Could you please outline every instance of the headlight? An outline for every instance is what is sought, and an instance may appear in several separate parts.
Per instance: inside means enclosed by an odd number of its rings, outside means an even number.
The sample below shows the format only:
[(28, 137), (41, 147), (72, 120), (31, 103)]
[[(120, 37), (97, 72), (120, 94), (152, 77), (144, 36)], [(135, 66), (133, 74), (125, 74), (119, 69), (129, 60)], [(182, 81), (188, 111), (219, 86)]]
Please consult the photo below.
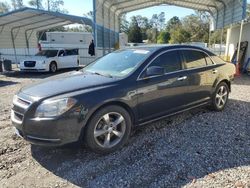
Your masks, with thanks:
[(76, 103), (77, 102), (75, 99), (71, 98), (64, 98), (62, 99), (58, 99), (52, 100), (50, 99), (46, 100), (40, 104), (36, 110), (35, 117), (43, 118), (44, 117), (55, 117), (60, 115), (72, 108)]

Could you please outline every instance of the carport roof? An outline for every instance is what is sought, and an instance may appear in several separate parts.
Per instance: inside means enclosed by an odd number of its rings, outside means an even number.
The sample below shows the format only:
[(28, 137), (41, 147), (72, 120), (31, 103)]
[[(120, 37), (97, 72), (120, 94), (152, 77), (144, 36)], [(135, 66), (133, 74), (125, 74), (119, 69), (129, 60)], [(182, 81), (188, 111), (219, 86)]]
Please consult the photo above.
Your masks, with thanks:
[(149, 0), (93, 0), (98, 2), (98, 5), (104, 5), (110, 7), (108, 8), (118, 15), (129, 12), (150, 7), (164, 4), (168, 5), (172, 5), (196, 10), (205, 11), (209, 12), (213, 18), (214, 24), (215, 29), (222, 28), (226, 26), (240, 21), (245, 18), (246, 14), (246, 10), (247, 0), (153, 0), (155, 1)]
[(76, 23), (81, 24), (89, 25), (92, 26), (92, 20), (88, 18), (84, 17), (75, 16), (61, 13), (42, 10), (30, 8), (25, 7), (25, 8), (20, 9), (0, 15), (0, 28), (2, 27), (6, 27), (10, 29), (10, 30), (17, 29), (23, 29), (27, 31), (31, 30), (40, 31), (52, 28), (54, 27), (67, 25)]

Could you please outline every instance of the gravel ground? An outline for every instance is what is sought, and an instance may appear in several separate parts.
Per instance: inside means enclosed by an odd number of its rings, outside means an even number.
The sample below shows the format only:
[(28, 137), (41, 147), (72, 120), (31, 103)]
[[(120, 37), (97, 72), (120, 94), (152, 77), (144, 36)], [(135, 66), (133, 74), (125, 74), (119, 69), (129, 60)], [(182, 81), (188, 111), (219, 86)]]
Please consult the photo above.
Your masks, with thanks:
[(250, 77), (237, 78), (232, 87), (229, 104), (223, 112), (212, 112), (204, 108), (194, 110), (142, 127), (135, 132), (126, 146), (114, 153), (104, 156), (95, 154), (84, 148), (73, 146), (69, 146), (61, 148), (44, 148), (32, 146), (20, 138), (14, 135), (10, 120), (10, 110), (13, 95), (23, 86), (51, 75), (47, 74), (32, 74), (10, 73), (6, 75), (0, 75), (0, 187), (123, 187), (227, 187), (250, 188)]

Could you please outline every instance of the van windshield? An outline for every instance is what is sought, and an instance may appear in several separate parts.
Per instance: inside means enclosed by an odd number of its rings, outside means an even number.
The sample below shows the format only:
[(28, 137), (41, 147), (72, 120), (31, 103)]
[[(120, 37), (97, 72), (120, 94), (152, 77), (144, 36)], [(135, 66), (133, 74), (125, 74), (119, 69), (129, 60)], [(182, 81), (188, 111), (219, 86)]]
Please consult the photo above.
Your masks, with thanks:
[(49, 57), (53, 57), (57, 56), (58, 50), (43, 50), (39, 52), (34, 56), (42, 56)]

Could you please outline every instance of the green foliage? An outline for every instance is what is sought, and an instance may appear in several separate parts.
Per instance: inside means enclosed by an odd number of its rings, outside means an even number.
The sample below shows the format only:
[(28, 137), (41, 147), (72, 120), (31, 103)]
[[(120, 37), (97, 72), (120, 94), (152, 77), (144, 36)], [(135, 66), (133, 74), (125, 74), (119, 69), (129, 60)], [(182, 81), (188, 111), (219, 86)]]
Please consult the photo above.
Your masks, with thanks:
[(2, 14), (7, 13), (10, 9), (10, 7), (8, 3), (4, 2), (0, 2), (0, 14)]
[(200, 41), (208, 43), (209, 33), (209, 21), (206, 19), (201, 15), (196, 15), (192, 14), (192, 15), (187, 16), (183, 18), (182, 23), (184, 31), (185, 30), (189, 33), (191, 37), (190, 38), (190, 42), (200, 42)]
[(161, 44), (165, 44), (169, 43), (170, 37), (170, 33), (165, 31), (161, 31), (159, 34), (159, 36), (157, 38), (157, 43)]
[(138, 24), (137, 20), (135, 16), (134, 15), (131, 19), (130, 28), (129, 26), (128, 40), (131, 42), (137, 43), (141, 43), (142, 41), (142, 36), (141, 29)]
[(167, 23), (166, 27), (166, 31), (170, 32), (171, 29), (174, 29), (180, 27), (182, 25), (180, 19), (176, 16), (172, 17)]
[[(216, 30), (218, 31), (211, 32), (210, 37), (210, 44), (214, 44), (218, 43), (217, 44), (221, 42), (221, 30)], [(223, 43), (226, 43), (226, 36), (227, 32), (228, 31), (224, 30), (222, 40)]]
[(190, 37), (191, 37), (190, 33), (186, 31), (186, 30), (181, 27), (179, 27), (173, 30), (172, 28), (171, 33), (171, 38), (169, 42), (172, 44), (179, 44), (183, 43), (190, 42)]
[(158, 32), (156, 28), (151, 28), (153, 29), (148, 29), (147, 32), (148, 41), (151, 43), (157, 43), (157, 40)]
[(126, 14), (123, 14), (120, 19), (120, 32), (123, 32), (127, 34), (129, 33), (129, 23), (126, 18)]

